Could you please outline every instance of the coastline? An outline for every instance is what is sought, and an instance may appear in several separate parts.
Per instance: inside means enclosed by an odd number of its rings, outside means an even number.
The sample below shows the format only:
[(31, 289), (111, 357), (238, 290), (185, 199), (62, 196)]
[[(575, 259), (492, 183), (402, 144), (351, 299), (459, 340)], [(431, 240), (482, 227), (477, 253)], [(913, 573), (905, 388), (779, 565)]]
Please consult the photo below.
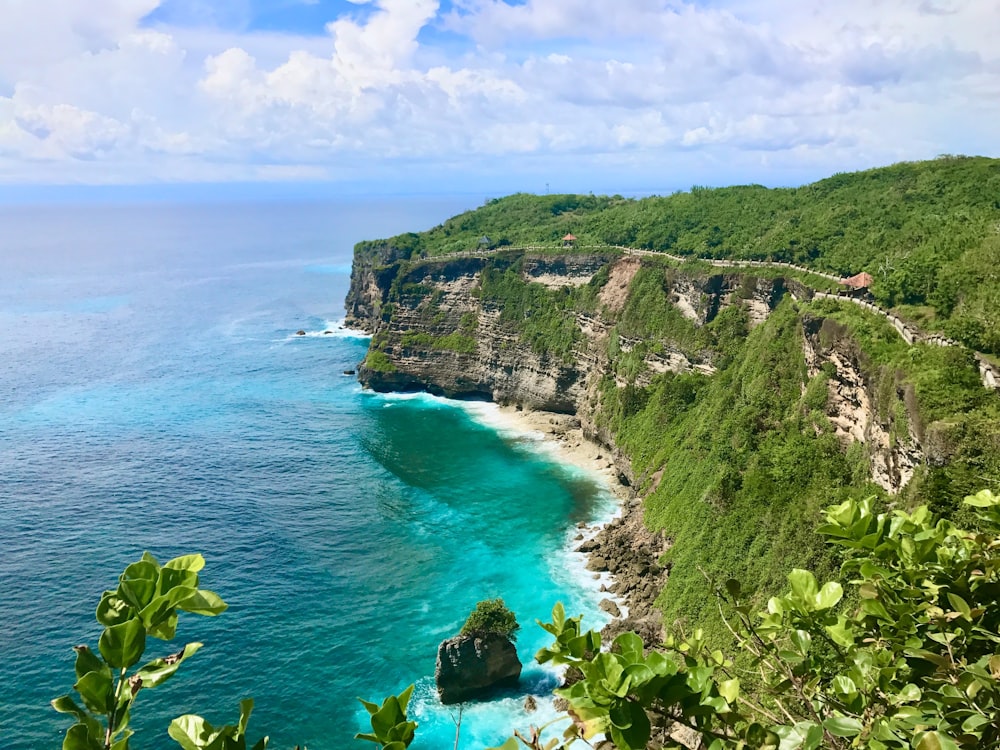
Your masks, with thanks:
[(617, 510), (610, 518), (600, 519), (590, 525), (579, 525), (570, 538), (570, 551), (586, 557), (585, 570), (601, 599), (599, 606), (611, 619), (602, 630), (602, 637), (608, 642), (621, 632), (632, 631), (639, 635), (648, 647), (661, 645), (664, 635), (662, 616), (655, 604), (669, 571), (659, 564), (659, 559), (670, 547), (669, 540), (660, 532), (650, 532), (644, 525), (643, 499), (622, 480), (612, 451), (587, 437), (579, 418), (573, 415), (498, 405), (491, 421), (495, 426), (519, 432), (540, 433), (557, 461), (568, 464), (601, 479), (616, 502)]

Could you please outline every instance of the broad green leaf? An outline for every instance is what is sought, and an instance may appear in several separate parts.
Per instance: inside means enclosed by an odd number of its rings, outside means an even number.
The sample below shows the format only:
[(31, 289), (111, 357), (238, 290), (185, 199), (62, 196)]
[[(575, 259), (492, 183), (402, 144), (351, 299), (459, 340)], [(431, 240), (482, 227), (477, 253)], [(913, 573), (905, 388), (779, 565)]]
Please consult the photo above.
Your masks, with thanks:
[(181, 601), (177, 606), (184, 611), (207, 616), (214, 616), (220, 614), (226, 610), (228, 606), (218, 595), (211, 591), (203, 589), (198, 589), (193, 595)]
[(817, 750), (822, 744), (824, 736), (823, 727), (817, 724), (810, 724), (806, 732), (801, 749), (802, 750)]
[(628, 728), (621, 728), (611, 725), (609, 731), (612, 739), (620, 750), (645, 750), (651, 734), (651, 726), (647, 715), (642, 707), (630, 701), (627, 705), (631, 720)]
[(849, 648), (854, 646), (855, 640), (852, 628), (846, 617), (842, 615), (837, 618), (837, 623), (825, 627), (826, 632), (835, 643), (840, 646)]
[(185, 644), (182, 650), (167, 657), (155, 659), (142, 667), (135, 673), (135, 677), (141, 680), (141, 688), (153, 688), (159, 686), (173, 675), (184, 661), (198, 651), (204, 645), (199, 642)]
[(627, 664), (639, 663), (643, 662), (643, 643), (640, 637), (634, 633), (630, 632), (625, 632), (616, 637), (613, 642), (612, 650), (620, 654), (625, 660)]
[(193, 714), (186, 714), (183, 716), (179, 716), (170, 723), (167, 732), (184, 750), (204, 750), (211, 747), (224, 736), (235, 734), (235, 727), (221, 727), (217, 729), (202, 718)]
[(819, 610), (828, 609), (837, 604), (841, 599), (843, 595), (843, 589), (841, 584), (832, 581), (825, 584), (815, 598), (814, 603), (815, 609)]
[(612, 726), (620, 730), (629, 728), (632, 724), (632, 713), (630, 709), (631, 702), (624, 701), (618, 702), (610, 706), (608, 713), (609, 720)]
[(76, 658), (74, 668), (78, 679), (91, 672), (106, 670), (109, 668), (85, 645), (75, 646)]
[(162, 566), (165, 569), (188, 571), (194, 573), (200, 572), (205, 567), (205, 560), (201, 554), (191, 554), (177, 557), (169, 561)]
[(196, 593), (197, 589), (185, 586), (175, 586), (167, 592), (152, 599), (139, 613), (139, 617), (147, 629), (151, 629), (163, 622), (167, 621), (176, 610), (178, 604)]
[(565, 610), (563, 604), (557, 601), (552, 610), (552, 623), (560, 633), (564, 628), (566, 621)]
[(891, 617), (881, 602), (875, 599), (862, 599), (860, 603), (862, 611), (866, 614), (885, 621), (892, 621)]
[(841, 716), (836, 716), (826, 719), (823, 723), (824, 728), (834, 736), (847, 738), (857, 736), (863, 729), (861, 722), (854, 718)]
[(858, 692), (856, 684), (850, 677), (843, 675), (838, 675), (833, 680), (831, 686), (834, 692), (849, 696), (856, 694)]
[(414, 690), (415, 685), (411, 684), (398, 695), (397, 698), (402, 712), (405, 715), (410, 700)]
[(176, 634), (176, 629), (178, 621), (178, 615), (174, 613), (161, 622), (156, 625), (151, 627), (148, 631), (148, 635), (166, 641), (172, 640)]
[(67, 731), (64, 738), (62, 746), (62, 750), (104, 750), (103, 743), (98, 739), (92, 736), (86, 724), (79, 723), (70, 727)]
[(102, 596), (96, 611), (96, 617), (99, 623), (105, 627), (109, 627), (126, 622), (130, 617), (130, 612), (131, 608), (127, 601), (118, 596), (117, 592), (106, 591)]
[(811, 647), (811, 643), (812, 639), (810, 634), (806, 631), (802, 630), (793, 630), (790, 634), (791, 640), (800, 654), (807, 654)]
[(803, 603), (811, 603), (814, 599), (818, 592), (818, 587), (814, 576), (811, 572), (801, 569), (793, 569), (788, 575), (788, 580), (793, 594)]
[(219, 731), (214, 729), (211, 725), (200, 716), (187, 714), (176, 718), (168, 726), (168, 734), (185, 750), (205, 750), (219, 735)]
[(944, 733), (937, 731), (932, 731), (919, 734), (914, 745), (914, 750), (959, 750), (958, 746), (954, 740)]
[(116, 741), (111, 745), (111, 750), (129, 750), (129, 739), (135, 733), (131, 730), (125, 730), (124, 734)]
[(957, 595), (949, 592), (947, 594), (947, 598), (954, 610), (962, 614), (967, 621), (972, 619), (970, 606), (968, 604), (964, 599)]
[(99, 650), (105, 660), (111, 667), (116, 669), (131, 667), (140, 659), (144, 651), (146, 632), (140, 620), (134, 619), (121, 624), (106, 628), (100, 638), (99, 643)]
[(727, 680), (718, 684), (719, 693), (728, 703), (733, 704), (735, 703), (739, 695), (740, 689), (740, 682), (738, 678)]
[(237, 726), (237, 738), (245, 735), (247, 726), (254, 707), (254, 702), (252, 698), (247, 698), (240, 701), (240, 717)]
[(156, 580), (148, 580), (144, 578), (131, 579), (127, 579), (123, 577), (118, 587), (118, 595), (136, 609), (142, 609), (152, 600), (155, 594), (156, 586)]
[(80, 695), (87, 708), (96, 713), (101, 714), (107, 713), (113, 708), (114, 698), (113, 681), (111, 675), (104, 671), (96, 671), (86, 674), (76, 682), (74, 687)]
[(1000, 498), (996, 497), (990, 490), (983, 490), (972, 496), (966, 496), (964, 499), (964, 504), (974, 507), (983, 508), (989, 508), (1000, 505)]
[(50, 704), (57, 712), (69, 714), (76, 716), (81, 722), (85, 722), (90, 717), (85, 710), (81, 707), (68, 695), (64, 695), (52, 700)]
[(156, 588), (156, 594), (161, 595), (165, 594), (175, 587), (181, 586), (193, 589), (197, 589), (198, 583), (198, 573), (184, 569), (170, 568), (165, 567), (160, 570)]
[(520, 750), (521, 746), (519, 742), (514, 737), (510, 737), (502, 745), (495, 747), (485, 749), (487, 750)]

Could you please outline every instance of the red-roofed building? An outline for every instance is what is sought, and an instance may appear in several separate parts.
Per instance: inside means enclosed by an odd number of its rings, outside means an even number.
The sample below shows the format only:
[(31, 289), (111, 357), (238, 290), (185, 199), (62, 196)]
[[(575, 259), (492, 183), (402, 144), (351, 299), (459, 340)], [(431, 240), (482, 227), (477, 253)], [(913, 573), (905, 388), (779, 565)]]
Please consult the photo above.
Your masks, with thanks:
[(868, 289), (873, 282), (873, 277), (865, 271), (848, 278), (841, 279), (839, 283), (853, 290)]
[(577, 239), (573, 234), (567, 233), (563, 238), (563, 247), (571, 247)]

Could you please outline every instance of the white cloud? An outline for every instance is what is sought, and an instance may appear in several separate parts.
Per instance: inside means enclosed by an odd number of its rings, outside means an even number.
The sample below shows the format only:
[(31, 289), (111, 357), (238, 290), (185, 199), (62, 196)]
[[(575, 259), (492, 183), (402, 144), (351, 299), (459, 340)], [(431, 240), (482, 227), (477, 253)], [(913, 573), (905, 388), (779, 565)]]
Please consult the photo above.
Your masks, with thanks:
[(517, 5), (497, 0), (463, 0), (444, 16), (436, 0), (352, 0), (366, 11), (329, 19), (325, 35), (227, 31), (196, 21), (207, 13), (253, 16), (249, 0), (185, 0), (185, 25), (150, 25), (143, 20), (160, 4), (154, 0), (39, 0), (6, 0), (0, 35), (0, 180), (121, 181), (228, 179), (332, 179), (366, 169), (438, 170), (457, 164), (469, 174), (565, 165), (566, 173), (585, 175), (599, 165), (650, 172), (678, 163), (719, 173), (745, 167), (760, 182), (759, 170), (801, 165), (823, 171), (947, 152), (996, 151), (993, 122), (1000, 121), (999, 7), (974, 0), (845, 0), (839, 4), (801, 0), (741, 0), (707, 7), (680, 0), (531, 0)]

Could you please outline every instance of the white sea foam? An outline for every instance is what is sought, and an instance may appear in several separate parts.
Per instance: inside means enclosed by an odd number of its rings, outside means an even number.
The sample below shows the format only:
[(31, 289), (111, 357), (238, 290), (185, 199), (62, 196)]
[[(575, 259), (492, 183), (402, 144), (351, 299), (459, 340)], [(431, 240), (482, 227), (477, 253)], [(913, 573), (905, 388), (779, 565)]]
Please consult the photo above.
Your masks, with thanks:
[(305, 330), (305, 334), (299, 334), (296, 332), (291, 332), (286, 336), (284, 340), (291, 340), (305, 338), (320, 338), (343, 339), (370, 340), (371, 335), (363, 331), (345, 326), (343, 320), (327, 320), (322, 328), (315, 330)]
[[(589, 468), (585, 462), (573, 462), (563, 445), (544, 432), (528, 427), (516, 413), (503, 409), (493, 402), (457, 400), (421, 392), (374, 394), (387, 401), (385, 407), (391, 406), (393, 401), (421, 401), (430, 406), (461, 408), (477, 423), (494, 430), (517, 449), (522, 449), (533, 456), (542, 455), (569, 476), (589, 478), (600, 488), (600, 498), (585, 528), (570, 527), (566, 529), (563, 545), (548, 557), (551, 578), (565, 588), (585, 592), (593, 607), (583, 613), (585, 617), (584, 624), (588, 629), (599, 629), (610, 621), (610, 615), (598, 607), (598, 602), (606, 597), (616, 603), (624, 616), (628, 615), (628, 607), (621, 598), (600, 588), (609, 588), (614, 582), (613, 576), (608, 572), (596, 573), (587, 569), (588, 555), (575, 551), (583, 542), (594, 538), (602, 527), (622, 514), (621, 503), (611, 491), (607, 474), (595, 468)], [(584, 539), (575, 539), (581, 533)]]

